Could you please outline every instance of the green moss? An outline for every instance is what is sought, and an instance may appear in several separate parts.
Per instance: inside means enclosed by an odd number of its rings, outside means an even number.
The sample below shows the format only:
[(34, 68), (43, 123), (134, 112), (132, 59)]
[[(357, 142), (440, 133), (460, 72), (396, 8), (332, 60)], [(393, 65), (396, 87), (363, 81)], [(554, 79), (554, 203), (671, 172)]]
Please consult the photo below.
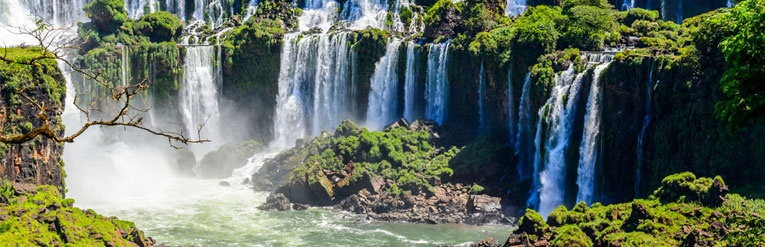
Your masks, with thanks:
[[(562, 205), (548, 215), (547, 223), (537, 213), (529, 209), (519, 222), (519, 227), (516, 233), (524, 233), (534, 240), (547, 239), (552, 246), (592, 246), (596, 243), (607, 243), (620, 246), (676, 246), (700, 235), (706, 239), (723, 246), (732, 245), (755, 246), (762, 244), (765, 239), (762, 234), (765, 221), (761, 214), (765, 209), (765, 200), (750, 200), (734, 194), (728, 194), (724, 203), (718, 206), (704, 206), (694, 202), (664, 202), (657, 199), (638, 199), (629, 203), (615, 204), (606, 206), (595, 203), (590, 209), (583, 203), (579, 203), (570, 212)], [(691, 173), (674, 174), (664, 179), (666, 185), (656, 193), (663, 193), (672, 184), (677, 185), (673, 188), (681, 190), (686, 187), (702, 188), (710, 178), (697, 178)], [(725, 224), (725, 230), (720, 230), (720, 224)]]
[(85, 211), (78, 208), (73, 208), (71, 199), (64, 200), (56, 187), (48, 186), (38, 186), (36, 190), (23, 195), (13, 195), (12, 191), (8, 190), (9, 184), (4, 181), (2, 187), (3, 196), (12, 195), (10, 203), (0, 209), (0, 213), (4, 214), (7, 219), (0, 223), (0, 242), (17, 246), (51, 246), (59, 244), (64, 244), (74, 246), (103, 246), (107, 245), (128, 246), (147, 241), (142, 232), (135, 228), (133, 223), (112, 218), (107, 218), (97, 214), (91, 210)]
[(588, 247), (593, 246), (591, 239), (578, 227), (574, 225), (567, 225), (555, 230), (558, 234), (551, 243), (551, 246), (560, 247)]
[[(309, 183), (317, 182), (321, 183), (322, 178), (326, 179), (322, 170), (341, 173), (351, 164), (355, 173), (349, 181), (351, 186), (363, 176), (378, 176), (395, 181), (395, 185), (385, 189), (394, 194), (408, 190), (418, 192), (427, 190), (435, 184), (445, 182), (454, 174), (448, 162), (460, 151), (456, 147), (444, 151), (433, 146), (430, 142), (431, 135), (422, 130), (414, 130), (403, 127), (390, 128), (383, 132), (371, 132), (363, 128), (359, 129), (355, 124), (346, 119), (336, 130), (333, 134), (328, 134), (312, 139), (302, 150), (311, 150), (312, 155), (308, 156), (292, 173), (291, 179), (308, 179)], [(331, 189), (332, 185), (322, 183), (323, 187)], [(474, 190), (480, 193), (480, 186), (475, 185)]]
[(180, 20), (169, 12), (161, 11), (145, 15), (134, 24), (131, 25), (133, 29), (150, 38), (152, 42), (164, 42), (171, 41), (180, 36), (183, 26)]

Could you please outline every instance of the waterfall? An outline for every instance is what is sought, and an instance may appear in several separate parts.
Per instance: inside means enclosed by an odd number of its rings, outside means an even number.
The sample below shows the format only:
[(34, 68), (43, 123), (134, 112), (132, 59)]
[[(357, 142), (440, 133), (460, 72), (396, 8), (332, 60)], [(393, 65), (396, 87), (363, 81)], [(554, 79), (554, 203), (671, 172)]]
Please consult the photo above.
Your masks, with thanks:
[(300, 38), (299, 34), (286, 34), (282, 51), (278, 90), (277, 105), (274, 121), (275, 145), (279, 147), (288, 147), (294, 144), (295, 140), (310, 135), (318, 135), (323, 129), (332, 130), (343, 120), (351, 117), (351, 111), (354, 107), (350, 99), (354, 99), (353, 90), (349, 90), (351, 61), (348, 44), (349, 33), (323, 34)]
[[(144, 15), (156, 12), (159, 8), (158, 3), (154, 0), (124, 0), (124, 7), (127, 12), (129, 17), (133, 19), (137, 19)], [(148, 10), (148, 12), (144, 11)]]
[(726, 5), (728, 8), (732, 8), (736, 5), (730, 0), (727, 0)]
[(676, 11), (677, 21), (675, 22), (679, 23), (682, 23), (683, 19), (683, 0), (678, 0), (678, 6)]
[[(180, 107), (183, 118), (184, 126), (188, 137), (193, 138), (207, 139), (213, 141), (213, 143), (220, 143), (220, 130), (219, 126), (220, 120), (218, 101), (217, 81), (221, 78), (220, 66), (216, 58), (215, 47), (211, 46), (190, 46), (186, 48), (186, 54), (184, 60), (184, 72), (180, 98)], [(214, 145), (194, 145), (191, 150), (200, 152), (199, 155), (215, 149)], [(198, 127), (203, 126), (201, 133), (198, 133)]]
[(653, 77), (653, 73), (655, 60), (653, 60), (649, 74), (649, 78), (647, 82), (646, 91), (646, 103), (645, 108), (646, 114), (644, 118), (643, 124), (638, 136), (637, 153), (637, 167), (636, 172), (634, 193), (636, 198), (640, 195), (641, 179), (641, 172), (643, 164), (643, 140), (647, 129), (651, 122), (652, 118), (651, 114), (652, 108)]
[(124, 45), (122, 46), (121, 47), (121, 62), (120, 60), (121, 66), (121, 85), (124, 86), (128, 86), (130, 83), (130, 79), (131, 75), (130, 70), (130, 56), (129, 47), (128, 47)]
[(518, 16), (524, 13), (527, 7), (526, 0), (507, 0), (506, 4), (505, 13), (506, 16)]
[(444, 43), (431, 45), (428, 55), (425, 97), (427, 103), (426, 108), (426, 118), (430, 119), (436, 122), (440, 125), (445, 120), (447, 115), (448, 93), (447, 69), (449, 41)]
[[(518, 112), (518, 118), (516, 135), (514, 148), (519, 157), (517, 167), (520, 179), (528, 178), (532, 176), (528, 168), (533, 162), (532, 156), (534, 151), (533, 138), (534, 129), (530, 95), (531, 85), (530, 73), (527, 73), (524, 80), (521, 97), (519, 101)], [(537, 174), (535, 171), (533, 174)]]
[(85, 15), (81, 12), (85, 4), (85, 0), (3, 0), (0, 6), (0, 37), (2, 37), (3, 44), (9, 46), (15, 46), (23, 44), (30, 45), (37, 45), (37, 41), (32, 36), (19, 34), (19, 28), (29, 30), (36, 28), (37, 26), (35, 21), (38, 17), (45, 20), (53, 26), (59, 28), (66, 27), (69, 29), (56, 33), (69, 37), (76, 35), (76, 27), (72, 25), (78, 21), (85, 20)]
[(601, 118), (600, 109), (600, 103), (602, 98), (599, 78), (602, 72), (611, 62), (611, 57), (605, 57), (601, 64), (597, 65), (593, 73), (593, 77), (587, 102), (587, 109), (585, 114), (583, 138), (579, 150), (580, 154), (579, 163), (577, 171), (577, 186), (578, 184), (577, 202), (583, 201), (588, 204), (592, 204), (594, 186), (595, 170), (598, 154), (597, 150), (599, 142), (599, 135)]
[[(508, 101), (507, 100), (508, 112), (508, 140), (511, 145), (515, 145), (516, 143), (515, 139), (516, 135), (515, 127), (516, 125), (516, 117), (515, 110), (516, 110), (514, 102), (514, 95), (512, 79), (512, 66), (508, 71), (507, 97)], [(516, 151), (517, 154), (517, 148)]]
[(396, 117), (398, 85), (398, 73), (397, 73), (399, 49), (402, 43), (400, 39), (393, 38), (387, 45), (385, 54), (377, 64), (372, 79), (370, 87), (367, 115), (366, 116), (366, 125), (371, 130), (380, 130), (386, 125), (395, 121), (398, 116)]
[[(544, 216), (550, 213), (558, 206), (563, 204), (565, 188), (564, 184), (566, 168), (565, 156), (572, 130), (578, 97), (585, 73), (575, 74), (573, 64), (564, 73), (555, 77), (555, 84), (551, 90), (551, 94), (544, 107), (539, 110), (539, 121), (537, 129), (536, 152), (534, 165), (538, 179), (535, 183), (539, 186), (535, 192), (539, 199), (538, 211)], [(544, 121), (549, 126), (543, 147), (540, 139)]]
[(404, 117), (409, 121), (414, 121), (415, 119), (414, 107), (415, 103), (415, 96), (417, 88), (416, 54), (415, 51), (416, 48), (414, 43), (410, 43), (407, 45), (406, 62), (406, 67), (404, 89), (405, 98), (404, 99), (405, 104), (404, 111)]
[(486, 115), (485, 102), (485, 96), (486, 84), (484, 76), (485, 71), (484, 70), (484, 66), (482, 61), (479, 74), (479, 81), (478, 94), (479, 98), (478, 102), (479, 108), (479, 130), (485, 130), (486, 124), (485, 113)]

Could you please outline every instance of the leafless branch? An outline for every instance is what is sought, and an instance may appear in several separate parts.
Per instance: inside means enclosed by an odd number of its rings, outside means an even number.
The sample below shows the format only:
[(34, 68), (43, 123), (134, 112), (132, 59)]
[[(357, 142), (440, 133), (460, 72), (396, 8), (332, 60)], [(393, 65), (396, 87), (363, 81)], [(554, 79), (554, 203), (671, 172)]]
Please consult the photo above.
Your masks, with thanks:
[(51, 128), (49, 119), (56, 119), (49, 116), (53, 110), (40, 103), (25, 93), (28, 88), (23, 88), (16, 92), (32, 105), (39, 110), (38, 118), (43, 121), (41, 125), (24, 134), (7, 134), (0, 133), (0, 142), (18, 144), (27, 142), (39, 136), (43, 136), (58, 142), (72, 142), (89, 128), (95, 126), (119, 126), (137, 129), (166, 138), (172, 147), (178, 148), (175, 143), (189, 144), (209, 142), (209, 140), (201, 139), (201, 131), (204, 125), (197, 126), (197, 139), (189, 138), (184, 134), (182, 125), (179, 132), (166, 131), (156, 127), (145, 125), (141, 114), (150, 110), (146, 103), (140, 104), (145, 107), (137, 107), (131, 104), (135, 96), (148, 89), (154, 84), (145, 81), (131, 85), (113, 86), (104, 78), (100, 72), (92, 72), (77, 66), (71, 61), (66, 58), (67, 51), (82, 50), (79, 46), (75, 44), (76, 39), (70, 39), (65, 35), (69, 28), (56, 28), (41, 18), (37, 17), (37, 26), (32, 29), (21, 27), (16, 27), (18, 35), (28, 35), (36, 39), (36, 44), (41, 50), (39, 56), (27, 59), (20, 59), (9, 57), (7, 46), (0, 58), (0, 63), (17, 64), (29, 66), (40, 66), (40, 62), (50, 60), (60, 61), (73, 71), (82, 75), (84, 79), (92, 81), (109, 92), (113, 101), (119, 106), (117, 112), (104, 119), (92, 120), (94, 111), (101, 112), (100, 108), (93, 107), (95, 101), (85, 108), (79, 105), (78, 101), (85, 92), (81, 92), (74, 97), (74, 106), (86, 119), (85, 123), (75, 132), (69, 136), (59, 135)]

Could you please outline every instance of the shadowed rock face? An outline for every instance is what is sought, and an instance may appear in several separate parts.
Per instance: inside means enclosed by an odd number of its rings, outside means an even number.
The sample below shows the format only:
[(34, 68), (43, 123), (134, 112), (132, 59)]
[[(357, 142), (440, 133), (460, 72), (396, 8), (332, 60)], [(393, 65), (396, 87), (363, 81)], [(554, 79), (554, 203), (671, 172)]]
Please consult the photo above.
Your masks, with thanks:
[[(65, 87), (66, 82), (54, 61), (43, 61), (34, 66), (16, 64), (10, 65), (4, 62), (0, 62), (0, 85), (4, 85), (0, 91), (0, 127), (5, 135), (22, 134), (43, 125), (43, 121), (38, 117), (40, 110), (18, 94), (18, 89), (26, 87), (25, 94), (47, 108), (48, 123), (57, 135), (63, 135), (64, 131), (60, 116), (63, 111), (63, 105), (66, 92)], [(33, 140), (23, 144), (0, 144), (0, 178), (14, 182), (56, 186), (63, 194), (64, 190), (64, 177), (62, 173), (63, 163), (60, 158), (63, 152), (63, 144), (57, 143), (43, 137), (39, 136)], [(14, 81), (18, 83), (18, 88), (13, 87)]]

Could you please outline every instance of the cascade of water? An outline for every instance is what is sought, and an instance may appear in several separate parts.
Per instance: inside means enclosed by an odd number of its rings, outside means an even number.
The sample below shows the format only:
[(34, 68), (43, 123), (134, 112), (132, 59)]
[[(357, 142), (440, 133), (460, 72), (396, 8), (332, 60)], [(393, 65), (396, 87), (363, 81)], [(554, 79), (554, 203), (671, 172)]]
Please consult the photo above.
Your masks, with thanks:
[(296, 139), (309, 135), (317, 135), (324, 129), (332, 129), (343, 120), (352, 117), (350, 113), (353, 106), (349, 100), (354, 97), (353, 90), (349, 90), (350, 80), (350, 56), (348, 44), (349, 33), (344, 32), (335, 34), (324, 34), (301, 38), (296, 34), (290, 34), (286, 36), (282, 52), (279, 80), (279, 93), (275, 115), (274, 128), (275, 137), (274, 146), (279, 147), (290, 147)]
[(595, 169), (597, 158), (597, 149), (599, 141), (599, 136), (601, 116), (600, 113), (601, 91), (599, 79), (602, 71), (611, 63), (611, 56), (601, 58), (601, 64), (597, 65), (594, 71), (587, 103), (587, 109), (585, 115), (583, 136), (579, 151), (580, 155), (579, 163), (577, 171), (577, 185), (579, 186), (576, 202), (583, 201), (589, 205), (592, 203), (594, 186)]
[[(516, 133), (515, 129), (516, 123), (516, 117), (515, 110), (516, 110), (514, 102), (514, 93), (512, 79), (512, 66), (508, 71), (507, 97), (508, 101), (507, 100), (508, 110), (508, 140), (511, 145), (516, 145)], [(517, 148), (516, 151), (517, 154)]]
[[(565, 156), (572, 130), (578, 97), (582, 83), (581, 83), (585, 73), (575, 74), (574, 68), (571, 66), (560, 75), (556, 75), (555, 79), (556, 85), (552, 88), (550, 97), (539, 112), (539, 123), (537, 129), (537, 143), (534, 166), (538, 179), (535, 183), (539, 185), (535, 192), (539, 198), (538, 212), (546, 216), (559, 205), (563, 204), (564, 194), (564, 182), (566, 167)], [(540, 140), (542, 128), (542, 122), (548, 124), (547, 134), (543, 147)], [(543, 167), (542, 171), (538, 172)]]
[(124, 45), (121, 48), (121, 82), (122, 86), (126, 86), (129, 85), (130, 75), (130, 54), (129, 47)]
[(448, 57), (448, 50), (450, 42), (448, 41), (444, 43), (431, 45), (428, 55), (426, 86), (425, 92), (426, 106), (426, 118), (431, 119), (441, 125), (446, 118), (447, 113), (448, 95), (447, 67)]
[(404, 116), (407, 120), (411, 121), (415, 120), (414, 112), (415, 96), (417, 85), (417, 75), (415, 59), (416, 54), (414, 49), (416, 48), (414, 43), (409, 43), (407, 46), (405, 79), (404, 90), (405, 97), (404, 100), (405, 104), (404, 111)]
[(127, 12), (129, 17), (133, 19), (137, 19), (146, 14), (155, 13), (159, 8), (157, 0), (124, 0), (124, 7)]
[(735, 5), (731, 0), (727, 0), (726, 5), (728, 8), (731, 8), (735, 6)]
[[(350, 0), (345, 2), (342, 13), (342, 18), (353, 23), (352, 26), (353, 29), (361, 29), (371, 27), (382, 29), (385, 29), (385, 22), (388, 8), (387, 1), (383, 1), (375, 2), (375, 0)], [(394, 21), (400, 18), (392, 18)]]
[(506, 5), (505, 11), (506, 16), (518, 16), (524, 13), (527, 7), (527, 5), (526, 0), (507, 0)]
[(527, 73), (525, 77), (520, 100), (519, 101), (517, 128), (515, 142), (515, 149), (519, 156), (519, 161), (517, 167), (518, 172), (521, 179), (529, 178), (531, 175), (528, 167), (533, 161), (532, 157), (535, 145), (532, 145), (532, 139), (534, 134), (530, 94), (531, 85), (530, 73)]
[(479, 129), (483, 130), (486, 126), (485, 111), (485, 86), (486, 88), (484, 74), (485, 73), (484, 68), (483, 61), (481, 64), (479, 75), (479, 81), (478, 94), (479, 98), (478, 102), (479, 108)]
[(677, 5), (676, 15), (677, 19), (677, 23), (682, 23), (683, 19), (683, 0), (678, 0)]
[(393, 37), (392, 40), (387, 44), (386, 53), (376, 65), (376, 69), (373, 75), (370, 87), (366, 124), (370, 130), (381, 130), (383, 126), (391, 123), (396, 120), (397, 99), (398, 85), (398, 57), (399, 51), (402, 41)]
[(663, 21), (666, 21), (666, 2), (665, 0), (661, 0), (660, 4), (661, 16), (661, 17)]
[(642, 178), (641, 173), (643, 162), (643, 140), (647, 129), (651, 122), (652, 100), (653, 84), (653, 73), (655, 60), (653, 60), (649, 74), (649, 79), (647, 83), (646, 92), (646, 102), (645, 109), (646, 113), (641, 130), (638, 135), (637, 164), (634, 193), (636, 198), (640, 195), (641, 179)]
[[(189, 136), (193, 138), (208, 139), (216, 143), (220, 143), (219, 137), (220, 137), (219, 129), (220, 117), (219, 113), (217, 81), (221, 78), (220, 72), (217, 68), (216, 61), (215, 47), (211, 46), (190, 46), (186, 48), (186, 54), (184, 60), (184, 68), (183, 83), (181, 91), (180, 104), (181, 111), (185, 128)], [(192, 150), (201, 154), (214, 150), (215, 145), (199, 145), (192, 146)], [(198, 131), (200, 126), (204, 126), (199, 133)]]

